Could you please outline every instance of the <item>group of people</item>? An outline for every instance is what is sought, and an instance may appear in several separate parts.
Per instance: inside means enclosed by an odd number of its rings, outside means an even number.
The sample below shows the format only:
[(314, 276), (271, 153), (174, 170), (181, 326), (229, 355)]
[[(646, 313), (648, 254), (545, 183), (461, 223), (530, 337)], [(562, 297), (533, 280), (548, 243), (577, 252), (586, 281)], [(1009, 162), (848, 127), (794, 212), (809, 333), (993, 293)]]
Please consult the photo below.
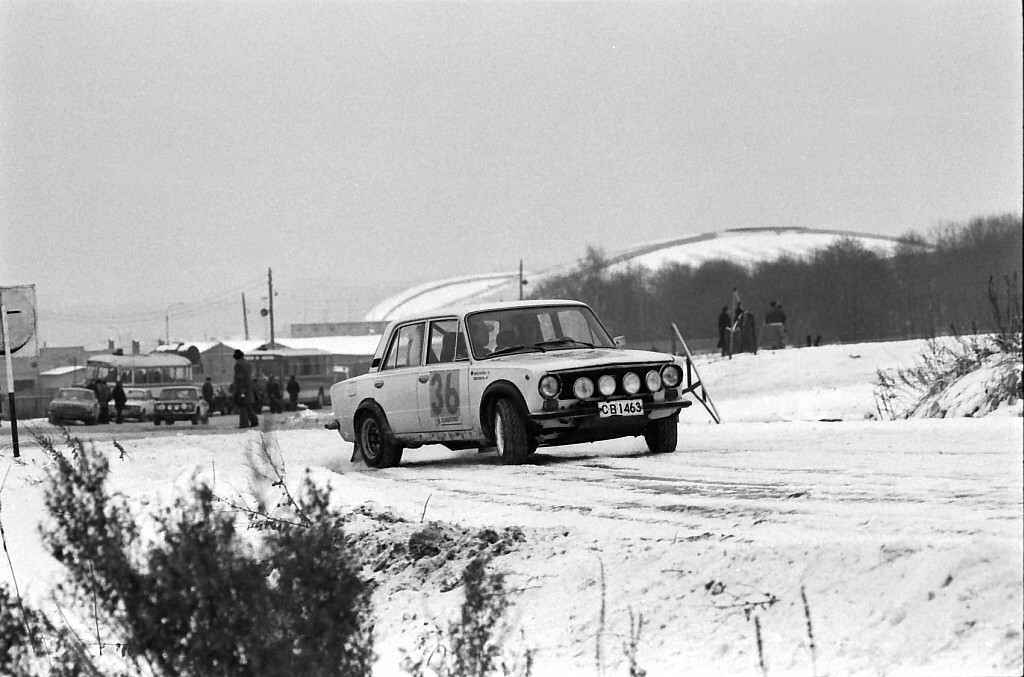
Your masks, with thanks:
[[(758, 338), (754, 314), (744, 309), (739, 299), (738, 291), (733, 289), (732, 313), (728, 305), (723, 307), (718, 317), (718, 330), (719, 334), (718, 347), (723, 357), (742, 352), (750, 352), (756, 354), (758, 349)], [(782, 304), (772, 300), (769, 305), (762, 330), (762, 345), (770, 349), (781, 349), (785, 347), (787, 338), (786, 317)]]
[[(265, 401), (271, 413), (282, 413), (285, 408), (279, 380), (276, 376), (270, 376), (264, 389), (258, 379), (253, 377), (252, 367), (241, 350), (236, 349), (233, 354), (235, 361), (231, 390), (233, 403), (239, 415), (239, 428), (258, 427), (258, 414), (262, 412)], [(291, 375), (285, 387), (289, 399), (288, 408), (293, 411), (298, 409), (298, 398), (302, 388), (295, 376)]]
[(115, 411), (115, 424), (123, 424), (123, 412), (127, 401), (127, 397), (121, 380), (117, 379), (113, 388), (109, 387), (104, 379), (97, 378), (88, 382), (86, 387), (95, 393), (99, 406), (98, 423), (105, 424), (110, 423), (110, 403), (113, 402)]

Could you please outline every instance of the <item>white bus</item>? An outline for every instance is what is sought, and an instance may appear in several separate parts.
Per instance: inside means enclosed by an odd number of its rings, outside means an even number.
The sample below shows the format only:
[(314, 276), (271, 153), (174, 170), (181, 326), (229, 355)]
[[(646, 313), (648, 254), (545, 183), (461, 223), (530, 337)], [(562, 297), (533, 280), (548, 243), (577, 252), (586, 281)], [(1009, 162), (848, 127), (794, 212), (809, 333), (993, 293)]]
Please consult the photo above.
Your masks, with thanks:
[(160, 352), (156, 352), (144, 355), (129, 355), (107, 354), (95, 355), (86, 360), (86, 377), (88, 382), (101, 378), (111, 387), (120, 379), (124, 388), (144, 388), (150, 390), (153, 396), (158, 398), (162, 387), (186, 385), (193, 385), (193, 366), (189, 359), (178, 355)]

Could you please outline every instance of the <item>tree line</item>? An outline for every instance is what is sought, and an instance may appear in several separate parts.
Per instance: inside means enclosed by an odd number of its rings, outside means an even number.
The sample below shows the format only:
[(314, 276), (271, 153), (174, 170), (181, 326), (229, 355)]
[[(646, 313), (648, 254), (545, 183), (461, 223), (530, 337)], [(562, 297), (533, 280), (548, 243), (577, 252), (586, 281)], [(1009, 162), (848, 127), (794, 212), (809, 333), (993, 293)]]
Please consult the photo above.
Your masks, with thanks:
[(902, 236), (892, 256), (879, 255), (854, 239), (843, 238), (803, 259), (786, 257), (748, 267), (727, 260), (711, 261), (696, 267), (672, 263), (654, 271), (635, 266), (613, 271), (603, 251), (590, 245), (572, 272), (540, 283), (530, 296), (537, 298), (565, 298), (582, 300), (593, 307), (613, 334), (626, 334), (632, 344), (667, 340), (669, 322), (676, 322), (686, 339), (717, 339), (717, 315), (730, 300), (734, 288), (738, 289), (744, 308), (753, 312), (759, 328), (770, 300), (784, 304), (790, 343), (803, 343), (806, 336), (821, 336), (824, 342), (851, 342), (937, 336), (946, 334), (996, 330), (990, 298), (990, 280), (1005, 304), (1020, 306), (1022, 271), (1022, 219), (1018, 213), (974, 218), (966, 223), (950, 223), (932, 229), (926, 237), (913, 232)]

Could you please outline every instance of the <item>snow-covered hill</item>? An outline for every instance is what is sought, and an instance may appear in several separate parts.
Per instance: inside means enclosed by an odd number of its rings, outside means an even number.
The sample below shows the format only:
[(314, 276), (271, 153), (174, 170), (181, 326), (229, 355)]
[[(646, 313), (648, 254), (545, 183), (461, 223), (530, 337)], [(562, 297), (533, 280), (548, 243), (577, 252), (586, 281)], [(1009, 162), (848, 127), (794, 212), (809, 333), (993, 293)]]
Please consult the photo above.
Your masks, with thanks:
[[(885, 256), (891, 255), (900, 243), (897, 238), (845, 231), (799, 228), (740, 228), (692, 236), (673, 238), (646, 243), (608, 254), (609, 271), (613, 272), (631, 266), (655, 270), (671, 263), (695, 267), (712, 260), (728, 260), (740, 265), (749, 266), (783, 257), (804, 258), (842, 239), (855, 240), (867, 249)], [(364, 319), (371, 321), (391, 320), (406, 314), (432, 310), (458, 304), (497, 300), (519, 299), (519, 272), (513, 272), (451, 277), (417, 285), (386, 298), (368, 311)], [(569, 273), (576, 262), (567, 262), (550, 268), (526, 272), (524, 276), (533, 287), (548, 278)]]

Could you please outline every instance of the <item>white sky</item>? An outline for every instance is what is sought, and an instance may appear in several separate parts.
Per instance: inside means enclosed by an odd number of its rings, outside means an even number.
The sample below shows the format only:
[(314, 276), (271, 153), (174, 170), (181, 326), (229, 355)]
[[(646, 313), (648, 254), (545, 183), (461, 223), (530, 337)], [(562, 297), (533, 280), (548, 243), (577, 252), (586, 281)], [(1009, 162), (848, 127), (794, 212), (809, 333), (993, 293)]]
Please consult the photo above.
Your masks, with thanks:
[[(535, 270), (578, 258), (589, 243), (612, 251), (646, 241), (742, 226), (824, 227), (896, 235), (978, 215), (1022, 210), (1022, 38), (1020, 2), (558, 2), (472, 3), (0, 2), (0, 285), (36, 284), (41, 308), (98, 303), (147, 302), (162, 336), (165, 312), (198, 315), (199, 302), (241, 319), (238, 292), (248, 290), (255, 309), (269, 267), (281, 292), (309, 290), (309, 279), (332, 280), (344, 300), (291, 305), (287, 321), (345, 319), (354, 302), (369, 306), (406, 284), (451, 276), (515, 269), (521, 257)], [(71, 324), (91, 321), (70, 311), (56, 317)]]

